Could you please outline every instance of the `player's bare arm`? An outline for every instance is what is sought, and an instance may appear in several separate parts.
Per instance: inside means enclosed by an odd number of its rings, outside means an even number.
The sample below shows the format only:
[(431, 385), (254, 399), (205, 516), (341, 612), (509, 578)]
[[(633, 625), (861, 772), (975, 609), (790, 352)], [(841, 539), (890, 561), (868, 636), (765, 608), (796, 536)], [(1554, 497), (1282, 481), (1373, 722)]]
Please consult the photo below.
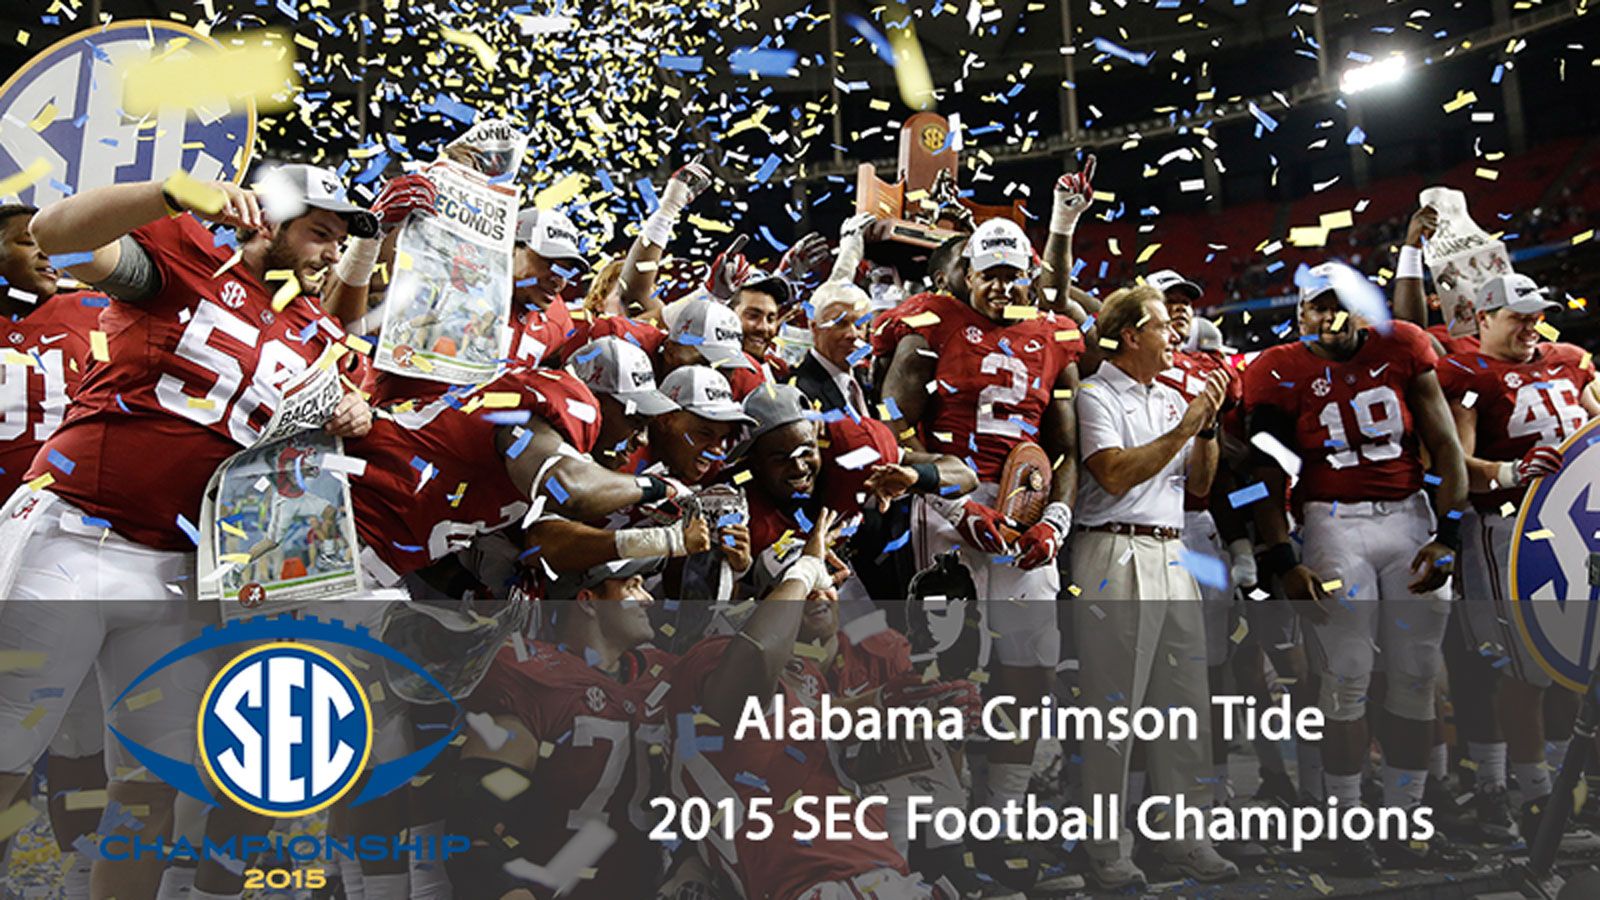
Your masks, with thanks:
[(535, 419), (522, 426), (505, 426), (496, 429), (497, 447), (506, 457), (507, 470), (514, 483), (525, 486), (529, 497), (545, 496), (547, 512), (580, 521), (599, 518), (630, 505), (662, 498), (647, 496), (648, 480), (621, 475), (599, 465), (564, 446), (562, 436), (548, 423)]
[[(1325, 603), (1329, 597), (1322, 587), (1323, 578), (1300, 561), (1292, 543), (1287, 510), (1288, 496), (1288, 477), (1273, 457), (1257, 449), (1254, 455), (1253, 471), (1268, 491), (1267, 497), (1253, 505), (1255, 523), (1262, 543), (1267, 549), (1261, 556), (1267, 572), (1279, 575), (1285, 599), (1292, 601), (1295, 612), (1314, 624), (1324, 624), (1330, 619)], [(1251, 434), (1263, 433), (1271, 436), (1285, 447), (1293, 448), (1294, 426), (1287, 413), (1275, 407), (1261, 406), (1252, 414), (1248, 429)]]
[[(1434, 471), (1441, 479), (1436, 496), (1439, 520), (1439, 528), (1435, 539), (1420, 550), (1411, 567), (1423, 573), (1409, 585), (1412, 592), (1421, 593), (1436, 589), (1444, 584), (1453, 570), (1453, 559), (1460, 554), (1459, 513), (1466, 508), (1468, 485), (1465, 457), (1447, 402), (1434, 372), (1427, 371), (1414, 378), (1408, 387), (1407, 402), (1414, 415), (1422, 441), (1429, 451)], [(1454, 519), (1448, 517), (1452, 511), (1458, 514)]]
[[(111, 275), (121, 261), (123, 247), (118, 240), (142, 226), (172, 213), (161, 181), (109, 185), (84, 191), (46, 207), (33, 218), (30, 228), (41, 250), (49, 255), (92, 252), (92, 259), (66, 269), (84, 283), (97, 284)], [(264, 221), (254, 193), (229, 182), (212, 182), (204, 190), (220, 192), (224, 201), (220, 211), (206, 217), (219, 224), (260, 229)]]
[(735, 722), (747, 697), (771, 695), (785, 665), (791, 657), (806, 605), (803, 601), (815, 591), (830, 589), (832, 577), (826, 561), (837, 518), (832, 510), (824, 509), (819, 512), (801, 558), (763, 598), (737, 638), (731, 642), (713, 677), (707, 680), (702, 703), (705, 712), (718, 722)]
[(637, 318), (663, 323), (662, 312), (664, 305), (654, 292), (660, 261), (664, 256), (673, 228), (684, 209), (712, 185), (713, 179), (711, 172), (701, 161), (695, 160), (676, 170), (670, 178), (656, 211), (641, 224), (640, 232), (630, 247), (619, 280), (620, 299), (624, 310)]
[(663, 556), (678, 557), (704, 552), (712, 547), (709, 526), (703, 518), (695, 516), (670, 525), (616, 530), (608, 530), (561, 518), (544, 519), (529, 526), (527, 538), (528, 547), (540, 547), (540, 554), (552, 570), (559, 572), (580, 572), (604, 563), (626, 558), (653, 555), (655, 550), (666, 550)]
[(928, 386), (934, 383), (937, 366), (936, 358), (924, 337), (913, 334), (902, 339), (899, 343), (884, 383), (883, 394), (885, 401), (893, 400), (893, 408), (900, 413), (900, 417), (885, 420), (903, 447), (917, 451), (925, 450), (914, 430), (916, 423), (922, 421), (928, 398)]
[[(1092, 181), (1096, 159), (1092, 154), (1085, 163), (1081, 172), (1062, 175), (1055, 185), (1049, 237), (1044, 249), (1040, 282), (1041, 305), (1046, 310), (1070, 315), (1072, 260), (1072, 239), (1077, 221), (1091, 203), (1093, 194)], [(1085, 319), (1080, 315), (1072, 315), (1080, 325)]]
[(386, 274), (392, 265), (400, 227), (412, 213), (430, 214), (436, 211), (438, 192), (436, 184), (424, 174), (415, 173), (388, 180), (372, 204), (371, 211), (377, 219), (382, 234), (369, 238), (350, 236), (338, 262), (329, 269), (321, 293), (323, 311), (347, 327), (366, 314), (370, 307), (370, 288), (374, 269), (381, 265)]
[(1187, 488), (1190, 492), (1200, 495), (1210, 494), (1217, 470), (1220, 452), (1217, 431), (1217, 418), (1226, 392), (1228, 377), (1224, 371), (1213, 371), (1208, 375), (1206, 386), (1196, 401), (1206, 397), (1208, 405), (1214, 406), (1210, 420), (1197, 434), (1197, 438), (1191, 449), (1186, 474)]
[[(1403, 262), (1396, 273), (1393, 303), (1395, 317), (1410, 322), (1426, 329), (1428, 322), (1428, 306), (1423, 284), (1420, 257), (1421, 249), (1424, 239), (1431, 238), (1437, 227), (1438, 213), (1431, 207), (1424, 206), (1411, 216), (1402, 252), (1402, 259), (1410, 258), (1413, 252), (1417, 256), (1409, 262)], [(1444, 354), (1443, 349), (1434, 338), (1435, 353)]]

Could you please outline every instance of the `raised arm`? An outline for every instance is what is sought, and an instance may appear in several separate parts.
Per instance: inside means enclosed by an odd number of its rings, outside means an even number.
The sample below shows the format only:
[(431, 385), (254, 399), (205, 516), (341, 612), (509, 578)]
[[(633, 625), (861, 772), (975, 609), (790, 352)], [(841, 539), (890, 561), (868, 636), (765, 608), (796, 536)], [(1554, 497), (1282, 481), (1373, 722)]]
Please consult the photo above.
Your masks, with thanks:
[(711, 171), (697, 159), (674, 171), (660, 199), (658, 208), (642, 224), (625, 260), (619, 281), (621, 305), (628, 314), (638, 318), (661, 322), (663, 304), (653, 291), (658, 275), (658, 266), (684, 209), (714, 183)]
[(703, 710), (720, 724), (729, 725), (736, 721), (748, 697), (770, 697), (777, 684), (777, 680), (793, 653), (807, 598), (814, 593), (832, 591), (832, 578), (825, 560), (837, 515), (824, 508), (818, 515), (804, 549), (802, 558), (785, 570), (780, 581), (762, 599), (740, 633), (729, 645), (714, 674), (707, 680), (702, 701)]
[(438, 187), (426, 174), (414, 173), (393, 178), (386, 183), (370, 208), (379, 223), (381, 235), (370, 238), (350, 236), (337, 264), (328, 272), (321, 295), (322, 307), (327, 314), (347, 326), (362, 318), (370, 310), (370, 284), (373, 271), (381, 261), (386, 274), (391, 271), (399, 229), (412, 213), (431, 214), (437, 210)]
[[(1078, 219), (1092, 202), (1093, 193), (1092, 180), (1097, 159), (1090, 154), (1081, 172), (1062, 175), (1055, 185), (1049, 237), (1044, 250), (1040, 285), (1044, 308), (1058, 313), (1069, 313), (1071, 296), (1072, 252), (1072, 239)], [(1081, 323), (1083, 318), (1074, 316)]]
[(572, 520), (585, 521), (603, 517), (622, 508), (644, 502), (654, 502), (670, 495), (666, 483), (651, 476), (625, 476), (602, 467), (566, 444), (559, 432), (543, 420), (533, 418), (525, 425), (500, 427), (496, 429), (497, 448), (506, 458), (507, 471), (514, 483), (522, 487), (530, 498), (545, 497), (545, 512)]
[[(1409, 222), (1405, 241), (1401, 248), (1396, 270), (1393, 303), (1395, 317), (1423, 328), (1427, 328), (1429, 311), (1423, 281), (1422, 246), (1424, 239), (1431, 238), (1437, 228), (1437, 212), (1431, 207), (1425, 206), (1414, 213)], [(1443, 352), (1437, 346), (1436, 352)]]

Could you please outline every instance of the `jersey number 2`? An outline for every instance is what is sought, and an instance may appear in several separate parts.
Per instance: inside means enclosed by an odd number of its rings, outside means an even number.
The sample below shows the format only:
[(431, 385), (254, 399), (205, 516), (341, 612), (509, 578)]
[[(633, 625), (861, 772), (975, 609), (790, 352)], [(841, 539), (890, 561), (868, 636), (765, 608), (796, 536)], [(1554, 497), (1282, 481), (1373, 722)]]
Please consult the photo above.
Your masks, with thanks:
[(1023, 429), (1014, 418), (1002, 415), (998, 407), (1002, 405), (1013, 406), (1020, 404), (1025, 398), (1028, 385), (1028, 372), (1026, 364), (1020, 359), (1000, 353), (989, 353), (981, 362), (982, 374), (990, 375), (1000, 372), (1009, 373), (1009, 383), (994, 384), (984, 388), (979, 394), (976, 421), (976, 431), (980, 434), (991, 434), (1012, 437), (1020, 437)]

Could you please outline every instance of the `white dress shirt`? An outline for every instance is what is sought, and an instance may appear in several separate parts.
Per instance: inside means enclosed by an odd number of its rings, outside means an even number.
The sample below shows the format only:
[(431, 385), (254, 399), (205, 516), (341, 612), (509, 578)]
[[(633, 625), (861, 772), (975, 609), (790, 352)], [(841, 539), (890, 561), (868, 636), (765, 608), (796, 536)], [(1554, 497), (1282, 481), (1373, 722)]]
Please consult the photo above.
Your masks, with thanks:
[(823, 356), (814, 347), (807, 351), (823, 368), (858, 415), (866, 415), (868, 411), (865, 395), (859, 383), (850, 372), (840, 369)]
[[(1082, 383), (1076, 397), (1080, 460), (1086, 460), (1103, 449), (1133, 449), (1150, 443), (1177, 427), (1188, 405), (1178, 391), (1157, 381), (1146, 387), (1135, 380), (1109, 360)], [(1178, 528), (1183, 526), (1184, 486), (1188, 459), (1193, 443), (1192, 438), (1156, 476), (1118, 496), (1109, 492), (1098, 483), (1087, 466), (1080, 466), (1080, 484), (1075, 520), (1083, 525), (1128, 524)]]

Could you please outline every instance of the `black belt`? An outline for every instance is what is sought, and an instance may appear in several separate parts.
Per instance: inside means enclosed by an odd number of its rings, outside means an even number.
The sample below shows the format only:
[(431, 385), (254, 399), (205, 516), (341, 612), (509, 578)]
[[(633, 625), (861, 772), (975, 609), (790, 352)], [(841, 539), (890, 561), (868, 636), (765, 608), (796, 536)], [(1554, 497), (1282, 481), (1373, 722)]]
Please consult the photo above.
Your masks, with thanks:
[(1102, 525), (1084, 526), (1083, 530), (1093, 532), (1099, 532), (1130, 536), (1153, 537), (1162, 540), (1181, 540), (1182, 532), (1180, 528), (1123, 523), (1107, 523)]

